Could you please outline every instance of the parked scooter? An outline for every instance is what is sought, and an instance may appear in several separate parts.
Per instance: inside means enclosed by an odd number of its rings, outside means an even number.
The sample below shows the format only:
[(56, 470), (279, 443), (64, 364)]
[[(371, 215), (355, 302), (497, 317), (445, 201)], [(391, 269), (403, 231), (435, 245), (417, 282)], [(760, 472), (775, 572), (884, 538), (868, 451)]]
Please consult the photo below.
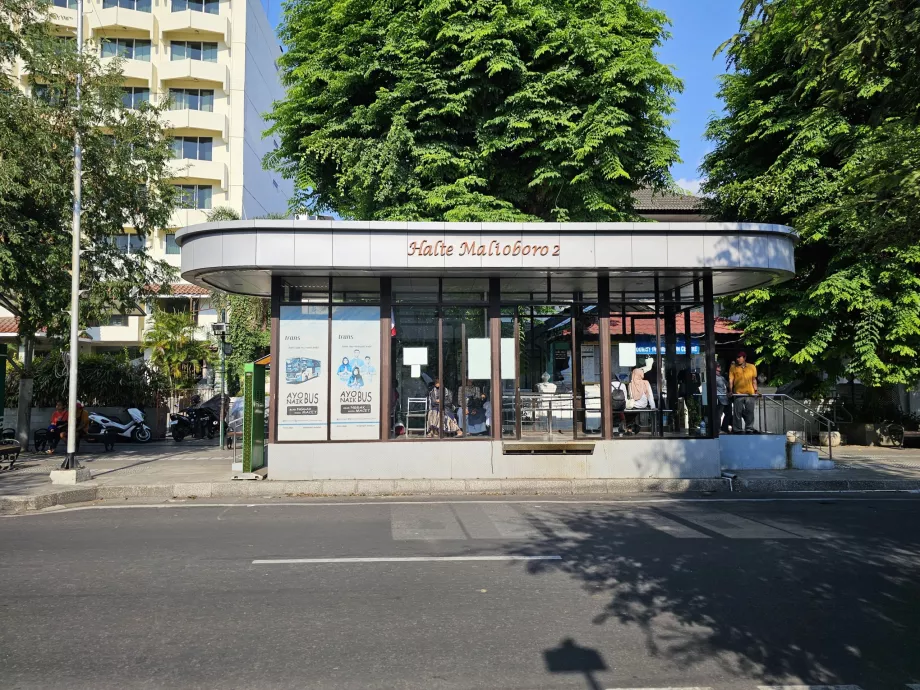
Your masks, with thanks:
[(219, 418), (214, 410), (197, 402), (201, 398), (194, 397), (195, 404), (178, 412), (170, 414), (170, 433), (175, 441), (182, 441), (186, 436), (205, 437), (212, 440), (219, 431)]
[(89, 414), (90, 425), (87, 436), (98, 437), (104, 435), (110, 438), (114, 436), (123, 438), (140, 443), (148, 443), (152, 437), (151, 429), (145, 424), (145, 414), (137, 408), (130, 408), (126, 411), (128, 422), (122, 422), (119, 418), (106, 416), (94, 412)]

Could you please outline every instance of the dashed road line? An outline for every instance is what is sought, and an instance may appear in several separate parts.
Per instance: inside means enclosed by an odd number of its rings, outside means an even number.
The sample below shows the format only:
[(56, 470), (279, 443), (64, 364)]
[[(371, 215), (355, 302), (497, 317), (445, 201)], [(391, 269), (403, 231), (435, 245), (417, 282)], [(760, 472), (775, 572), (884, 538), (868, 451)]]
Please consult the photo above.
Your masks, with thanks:
[(676, 509), (669, 512), (689, 522), (726, 537), (734, 539), (796, 539), (803, 538), (798, 535), (775, 528), (763, 523), (741, 517), (730, 513), (715, 511), (704, 513), (698, 510), (690, 509)]

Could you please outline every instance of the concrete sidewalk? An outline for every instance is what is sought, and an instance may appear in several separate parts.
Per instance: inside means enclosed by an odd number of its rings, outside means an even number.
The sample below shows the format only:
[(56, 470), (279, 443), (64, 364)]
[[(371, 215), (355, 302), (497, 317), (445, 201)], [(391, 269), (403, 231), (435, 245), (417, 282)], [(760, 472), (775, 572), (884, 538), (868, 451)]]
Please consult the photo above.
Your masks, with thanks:
[(834, 449), (835, 469), (822, 471), (781, 470), (773, 471), (736, 471), (736, 479), (508, 479), (315, 480), (311, 481), (231, 481), (231, 453), (222, 451), (214, 441), (165, 441), (144, 445), (123, 445), (112, 453), (88, 453), (79, 459), (92, 473), (92, 481), (72, 487), (52, 486), (48, 474), (60, 464), (61, 457), (25, 453), (12, 471), (0, 472), (0, 512), (16, 513), (62, 505), (109, 499), (146, 499), (243, 497), (274, 498), (289, 496), (358, 496), (482, 494), (555, 495), (589, 495), (624, 494), (650, 491), (665, 492), (729, 492), (920, 490), (920, 449), (898, 449), (851, 447)]

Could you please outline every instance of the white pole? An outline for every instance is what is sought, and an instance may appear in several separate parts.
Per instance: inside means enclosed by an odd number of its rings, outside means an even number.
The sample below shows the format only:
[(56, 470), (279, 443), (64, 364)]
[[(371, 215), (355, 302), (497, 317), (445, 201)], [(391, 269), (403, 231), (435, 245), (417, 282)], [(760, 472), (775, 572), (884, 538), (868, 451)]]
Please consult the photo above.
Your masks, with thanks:
[(74, 139), (74, 191), (72, 233), (72, 266), (70, 328), (70, 350), (67, 439), (67, 453), (62, 465), (62, 469), (77, 469), (76, 450), (77, 438), (76, 434), (79, 336), (79, 294), (80, 286), (81, 186), (82, 156), (79, 127), (79, 112), (81, 95), (83, 43), (84, 0), (77, 0), (77, 51), (80, 58), (78, 72), (76, 76), (76, 97), (77, 115)]

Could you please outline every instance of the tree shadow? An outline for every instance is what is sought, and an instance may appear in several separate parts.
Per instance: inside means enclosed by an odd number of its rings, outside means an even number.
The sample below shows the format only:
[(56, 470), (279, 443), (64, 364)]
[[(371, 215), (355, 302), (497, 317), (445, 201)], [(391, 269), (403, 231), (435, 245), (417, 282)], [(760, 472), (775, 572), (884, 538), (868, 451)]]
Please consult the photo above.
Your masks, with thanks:
[[(854, 683), (873, 688), (900, 687), (920, 679), (920, 511), (903, 503), (901, 509), (877, 508), (869, 503), (848, 507), (846, 516), (815, 504), (816, 509), (796, 516), (780, 516), (791, 529), (809, 529), (814, 538), (784, 539), (730, 539), (683, 520), (688, 527), (711, 536), (707, 539), (679, 539), (650, 528), (635, 512), (601, 507), (566, 507), (553, 513), (576, 537), (563, 539), (536, 522), (542, 537), (509, 545), (509, 552), (521, 555), (560, 554), (562, 561), (529, 561), (526, 567), (531, 574), (562, 572), (580, 581), (586, 591), (607, 601), (593, 618), (594, 625), (636, 626), (643, 634), (648, 655), (679, 669), (691, 669), (699, 664), (715, 662), (729, 678), (768, 683), (799, 682), (813, 684)], [(706, 512), (731, 512), (756, 521), (759, 513), (743, 512), (732, 505), (706, 505)], [(683, 519), (665, 506), (651, 510), (678, 523)]]

